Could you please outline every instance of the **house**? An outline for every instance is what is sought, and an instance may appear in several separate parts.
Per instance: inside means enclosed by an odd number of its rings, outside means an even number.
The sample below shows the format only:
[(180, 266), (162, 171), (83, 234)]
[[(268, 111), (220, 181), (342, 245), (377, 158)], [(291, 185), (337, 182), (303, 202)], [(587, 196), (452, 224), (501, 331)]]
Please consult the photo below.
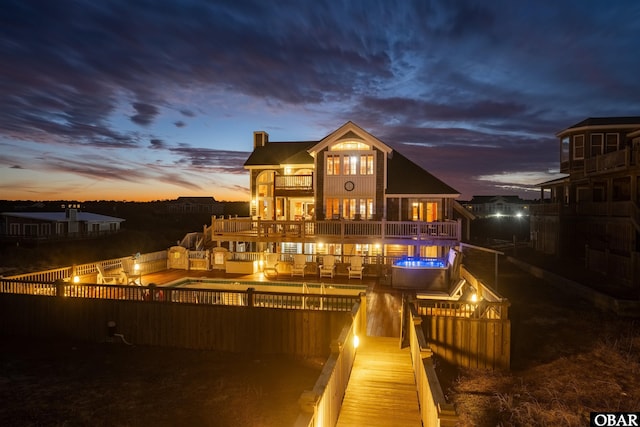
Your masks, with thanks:
[(533, 245), (536, 250), (561, 257), (574, 257), (582, 259), (589, 270), (602, 272), (621, 285), (640, 287), (640, 207), (640, 117), (611, 117), (607, 118), (589, 118), (559, 132), (560, 171), (563, 177), (541, 184), (541, 205), (531, 207), (531, 236)]
[(477, 218), (498, 217), (524, 217), (529, 215), (529, 202), (522, 199), (516, 195), (495, 195), (491, 196), (473, 196), (472, 200), (465, 202), (460, 202), (463, 206), (474, 214)]
[(375, 257), (444, 257), (468, 229), (467, 225), (472, 215), (455, 201), (460, 196), (457, 191), (373, 135), (350, 121), (322, 139), (314, 141), (272, 142), (265, 131), (254, 132), (253, 151), (244, 164), (250, 175), (250, 218), (213, 219), (210, 239), (213, 245), (226, 247), (237, 252), (239, 248), (249, 251), (295, 254), (308, 254), (310, 260), (315, 255), (330, 254), (340, 256), (345, 263), (349, 256), (365, 256), (368, 262), (374, 262)]
[(94, 237), (118, 232), (124, 219), (80, 211), (76, 205), (68, 205), (63, 212), (6, 212), (0, 213), (0, 232), (5, 239), (64, 239)]
[(172, 213), (187, 214), (197, 214), (204, 213), (212, 215), (222, 215), (224, 212), (224, 204), (216, 201), (214, 197), (186, 197), (182, 196), (174, 200), (167, 202), (167, 210)]

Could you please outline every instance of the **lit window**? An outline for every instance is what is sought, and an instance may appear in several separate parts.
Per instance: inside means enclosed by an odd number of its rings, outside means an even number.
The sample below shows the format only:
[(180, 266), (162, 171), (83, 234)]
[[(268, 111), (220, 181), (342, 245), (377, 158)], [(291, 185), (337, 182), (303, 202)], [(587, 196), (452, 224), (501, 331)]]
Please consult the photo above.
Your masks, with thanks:
[(340, 173), (340, 156), (338, 155), (327, 155), (327, 175), (339, 175)]
[(369, 154), (370, 155), (361, 155), (360, 158), (360, 174), (363, 175), (373, 175), (374, 171), (373, 164), (373, 155)]

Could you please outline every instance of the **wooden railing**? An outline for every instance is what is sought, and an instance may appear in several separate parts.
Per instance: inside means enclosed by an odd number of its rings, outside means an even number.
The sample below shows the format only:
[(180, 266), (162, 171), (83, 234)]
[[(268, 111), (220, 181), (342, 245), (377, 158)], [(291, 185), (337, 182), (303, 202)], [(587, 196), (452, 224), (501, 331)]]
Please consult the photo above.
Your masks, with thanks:
[(313, 191), (313, 175), (275, 175), (275, 190), (302, 190)]
[(638, 149), (634, 150), (630, 147), (625, 147), (624, 149), (608, 153), (585, 159), (584, 166), (584, 171), (585, 175), (602, 172), (609, 172), (616, 169), (626, 168), (637, 161), (638, 153)]
[(388, 239), (404, 239), (422, 241), (459, 241), (461, 236), (461, 221), (431, 222), (405, 221), (371, 221), (349, 220), (311, 221), (276, 221), (246, 218), (236, 218), (224, 219), (212, 218), (211, 239), (242, 238), (250, 237), (265, 240), (285, 237), (303, 239), (326, 238), (347, 239), (351, 238), (383, 240)]
[[(48, 270), (44, 271), (20, 274), (5, 277), (5, 279), (10, 279), (35, 282), (53, 282), (57, 280), (70, 280), (75, 276), (89, 280), (97, 274), (96, 264), (100, 264), (105, 270), (115, 270), (123, 267), (123, 261), (130, 260), (132, 256), (111, 259)], [(153, 253), (140, 254), (136, 261), (139, 266), (141, 274), (147, 274), (165, 270), (167, 267), (167, 251), (158, 251)]]
[(296, 427), (317, 427), (334, 426), (338, 418), (356, 354), (355, 337), (366, 335), (366, 295), (360, 294), (360, 303), (353, 306), (352, 313), (352, 321), (345, 325), (338, 339), (331, 346), (331, 354), (325, 364), (321, 373), (312, 390), (303, 392), (299, 400), (301, 411), (295, 424)]
[(355, 304), (360, 301), (360, 296), (350, 295), (307, 293), (257, 291), (251, 288), (245, 290), (233, 289), (205, 289), (158, 287), (153, 288), (142, 286), (80, 283), (73, 283), (60, 280), (53, 282), (40, 282), (1, 278), (0, 283), (0, 292), (5, 293), (100, 299), (111, 299), (135, 301), (152, 301), (166, 303), (176, 303), (214, 305), (235, 305), (251, 307), (308, 310), (335, 311), (350, 311)]
[(414, 373), (420, 405), (422, 425), (426, 427), (451, 427), (457, 425), (458, 416), (453, 405), (446, 400), (434, 367), (432, 357), (432, 352), (427, 343), (421, 325), (422, 319), (416, 312), (414, 306), (409, 306), (411, 322), (409, 326), (409, 334), (410, 348)]

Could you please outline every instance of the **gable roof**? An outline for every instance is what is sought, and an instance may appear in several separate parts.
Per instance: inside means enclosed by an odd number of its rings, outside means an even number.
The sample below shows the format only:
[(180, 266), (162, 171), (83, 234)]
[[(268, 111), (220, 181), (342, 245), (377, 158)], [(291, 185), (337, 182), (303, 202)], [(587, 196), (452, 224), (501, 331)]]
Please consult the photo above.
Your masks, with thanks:
[(255, 166), (276, 165), (289, 164), (293, 165), (298, 164), (313, 164), (314, 160), (307, 150), (318, 142), (316, 141), (288, 142), (271, 142), (271, 141), (262, 146), (255, 147), (249, 158), (245, 161), (244, 166)]
[(312, 147), (309, 149), (309, 153), (313, 155), (337, 141), (345, 139), (355, 139), (366, 143), (370, 143), (379, 150), (388, 154), (392, 152), (392, 148), (356, 124), (351, 121), (349, 121), (319, 141)]
[(387, 181), (387, 195), (421, 194), (448, 195), (460, 196), (460, 193), (395, 150), (388, 160)]

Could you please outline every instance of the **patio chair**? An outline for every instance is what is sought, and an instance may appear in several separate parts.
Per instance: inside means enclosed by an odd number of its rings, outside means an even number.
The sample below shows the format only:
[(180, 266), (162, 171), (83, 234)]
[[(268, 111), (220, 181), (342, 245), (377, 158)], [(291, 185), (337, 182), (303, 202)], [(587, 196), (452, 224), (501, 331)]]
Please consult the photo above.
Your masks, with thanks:
[(293, 264), (291, 268), (291, 275), (292, 277), (297, 275), (300, 276), (304, 277), (306, 264), (306, 255), (302, 254), (296, 254), (293, 258)]
[(349, 279), (353, 278), (357, 278), (362, 279), (363, 277), (363, 271), (364, 269), (363, 264), (363, 260), (361, 256), (353, 256), (350, 261), (352, 262), (348, 268), (348, 277)]
[(323, 263), (320, 268), (320, 277), (329, 277), (333, 279), (336, 268), (335, 261), (335, 257), (332, 255), (327, 255), (323, 257)]
[(266, 262), (265, 266), (263, 270), (265, 276), (269, 277), (278, 276), (278, 271), (277, 267), (279, 263), (279, 253), (267, 253), (266, 256)]
[(134, 259), (123, 259), (122, 262), (123, 267), (121, 271), (122, 283), (132, 285), (141, 285), (141, 276), (140, 271), (135, 268), (136, 263)]
[(116, 273), (106, 273), (103, 266), (100, 264), (96, 264), (96, 268), (98, 272), (97, 277), (97, 284), (117, 284), (121, 283), (122, 277), (120, 270)]

